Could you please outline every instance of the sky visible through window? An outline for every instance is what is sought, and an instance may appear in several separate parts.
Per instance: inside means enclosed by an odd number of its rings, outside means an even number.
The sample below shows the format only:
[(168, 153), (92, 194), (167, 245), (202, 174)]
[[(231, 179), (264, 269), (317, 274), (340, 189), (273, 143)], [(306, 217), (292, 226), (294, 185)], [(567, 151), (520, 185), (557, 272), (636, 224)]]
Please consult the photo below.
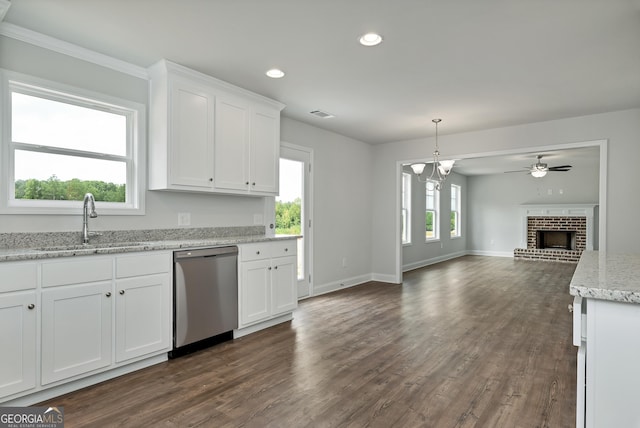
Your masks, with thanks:
[[(12, 142), (23, 143), (67, 149), (88, 151), (122, 156), (126, 155), (126, 135), (127, 129), (126, 116), (114, 113), (65, 103), (13, 92), (12, 97)], [(55, 174), (62, 181), (76, 178), (83, 180), (98, 180), (120, 184), (126, 183), (126, 168), (119, 162), (20, 150), (16, 150), (15, 168), (14, 175), (16, 180), (33, 178), (41, 180), (46, 180)]]
[(298, 198), (302, 198), (302, 173), (301, 168), (303, 164), (302, 162), (285, 159), (280, 159), (280, 190), (279, 195), (276, 199), (281, 202), (291, 202)]

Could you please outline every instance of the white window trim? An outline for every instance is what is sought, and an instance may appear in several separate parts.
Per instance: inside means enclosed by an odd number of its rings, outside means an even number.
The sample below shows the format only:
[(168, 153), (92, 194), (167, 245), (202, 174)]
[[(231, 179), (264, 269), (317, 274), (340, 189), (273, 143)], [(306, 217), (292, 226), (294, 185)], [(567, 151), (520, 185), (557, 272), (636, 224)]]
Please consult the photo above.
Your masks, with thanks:
[[(412, 220), (412, 174), (404, 172), (402, 174), (402, 181), (404, 189), (403, 200), (401, 204), (401, 210), (405, 209), (407, 211), (406, 216), (406, 221), (405, 223), (407, 240), (401, 242), (403, 246), (412, 246), (412, 230), (411, 226)], [(404, 187), (405, 182), (408, 186)]]
[[(441, 211), (440, 202), (440, 197), (439, 191), (435, 190), (434, 195), (435, 200), (434, 203), (435, 206), (433, 210), (434, 212), (434, 221), (433, 225), (434, 229), (434, 238), (427, 238), (425, 229), (425, 242), (427, 243), (436, 242), (440, 241), (440, 219)], [(427, 184), (431, 181), (435, 186), (435, 181), (431, 180), (427, 180), (424, 190), (425, 196), (425, 208), (424, 206), (425, 224), (426, 222), (426, 214), (427, 210), (426, 203), (426, 198)]]
[(127, 167), (127, 203), (96, 202), (96, 208), (100, 215), (145, 215), (146, 167), (146, 108), (143, 104), (19, 73), (0, 69), (0, 127), (2, 131), (0, 138), (0, 180), (3, 184), (0, 188), (0, 214), (46, 214), (75, 215), (81, 213), (82, 201), (20, 201), (12, 199), (15, 189), (13, 181), (14, 174), (13, 151), (11, 147), (11, 87), (17, 87), (22, 92), (56, 100), (56, 93), (59, 99), (76, 99), (79, 105), (91, 105), (122, 112), (127, 111), (127, 121), (131, 121), (127, 158), (131, 159)]
[[(462, 211), (461, 213), (462, 207), (462, 185), (452, 184), (451, 185), (452, 190), (454, 186), (458, 189), (457, 194), (457, 206), (455, 212), (459, 213), (458, 214), (457, 219), (457, 228), (458, 234), (454, 235), (450, 235), (450, 239), (457, 239), (462, 237)], [(453, 195), (453, 190), (450, 194)]]

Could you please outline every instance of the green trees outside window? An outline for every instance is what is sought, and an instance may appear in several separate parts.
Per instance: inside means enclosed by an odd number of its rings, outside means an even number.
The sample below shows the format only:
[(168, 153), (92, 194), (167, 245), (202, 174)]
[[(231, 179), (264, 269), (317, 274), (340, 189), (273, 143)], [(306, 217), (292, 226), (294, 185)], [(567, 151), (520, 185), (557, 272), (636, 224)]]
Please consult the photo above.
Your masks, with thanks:
[(276, 234), (301, 235), (301, 199), (297, 197), (294, 201), (288, 202), (284, 202), (276, 201)]
[(77, 200), (82, 201), (85, 194), (89, 192), (93, 194), (96, 201), (111, 202), (125, 202), (126, 198), (126, 184), (121, 184), (107, 183), (103, 181), (87, 181), (76, 179), (61, 181), (55, 174), (46, 180), (29, 179), (15, 181), (15, 199), (50, 200)]

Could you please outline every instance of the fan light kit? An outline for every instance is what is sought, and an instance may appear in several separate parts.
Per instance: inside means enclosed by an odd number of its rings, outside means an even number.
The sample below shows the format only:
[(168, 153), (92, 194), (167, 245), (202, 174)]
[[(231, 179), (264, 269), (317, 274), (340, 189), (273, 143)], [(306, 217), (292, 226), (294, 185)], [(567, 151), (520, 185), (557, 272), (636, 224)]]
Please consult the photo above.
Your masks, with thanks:
[(506, 171), (506, 173), (519, 172), (526, 172), (531, 174), (535, 178), (540, 178), (545, 177), (548, 172), (565, 172), (570, 171), (571, 165), (561, 165), (557, 166), (549, 167), (547, 163), (542, 162), (543, 155), (537, 155), (536, 159), (536, 163), (531, 165), (530, 167), (524, 167), (525, 171), (520, 170), (512, 171)]

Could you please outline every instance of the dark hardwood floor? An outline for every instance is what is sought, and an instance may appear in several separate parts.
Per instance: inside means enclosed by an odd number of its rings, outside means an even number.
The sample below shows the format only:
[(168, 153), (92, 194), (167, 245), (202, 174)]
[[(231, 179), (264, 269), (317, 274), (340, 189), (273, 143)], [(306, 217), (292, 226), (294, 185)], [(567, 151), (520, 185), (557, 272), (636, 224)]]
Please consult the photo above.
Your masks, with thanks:
[(66, 427), (148, 427), (549, 427), (574, 427), (576, 350), (571, 343), (571, 316), (567, 310), (569, 283), (576, 265), (547, 262), (518, 261), (508, 258), (467, 256), (407, 273), (402, 285), (371, 283), (302, 301), (293, 321), (58, 398), (41, 405), (64, 406)]

